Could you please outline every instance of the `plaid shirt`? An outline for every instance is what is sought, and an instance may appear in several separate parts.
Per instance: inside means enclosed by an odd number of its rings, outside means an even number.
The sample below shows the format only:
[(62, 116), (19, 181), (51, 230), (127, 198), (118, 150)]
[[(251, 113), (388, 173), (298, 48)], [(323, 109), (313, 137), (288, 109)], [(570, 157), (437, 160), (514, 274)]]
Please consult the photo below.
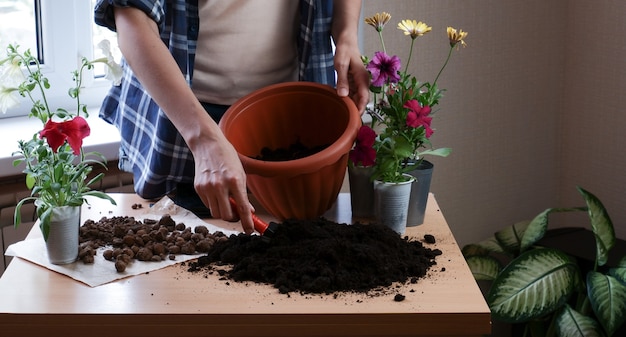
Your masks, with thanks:
[[(121, 136), (121, 144), (119, 152), (119, 166), (122, 170), (133, 173), (135, 193), (145, 198), (157, 198), (172, 191), (178, 183), (193, 183), (194, 165), (192, 155), (184, 140), (165, 114), (145, 91), (126, 63), (122, 60), (124, 74), (120, 85), (112, 87), (102, 105), (100, 117), (119, 128)], [(116, 30), (112, 6), (131, 6), (142, 10), (157, 23), (161, 38), (168, 47), (190, 85), (192, 80), (196, 47), (199, 29), (199, 24), (197, 0), (99, 0), (95, 8), (95, 20), (97, 24)], [(332, 0), (300, 0), (300, 32), (298, 41), (299, 69), (300, 80), (335, 85), (335, 78), (330, 37), (330, 26), (332, 18)]]

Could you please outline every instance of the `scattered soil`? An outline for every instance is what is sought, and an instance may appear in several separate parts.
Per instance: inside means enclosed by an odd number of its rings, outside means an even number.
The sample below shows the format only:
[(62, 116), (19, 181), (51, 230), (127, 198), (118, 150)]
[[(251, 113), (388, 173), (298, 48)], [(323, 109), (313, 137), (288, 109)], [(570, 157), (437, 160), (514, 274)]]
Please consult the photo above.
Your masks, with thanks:
[[(371, 293), (388, 293), (394, 283), (416, 283), (418, 279), (424, 277), (432, 266), (436, 264), (435, 258), (443, 253), (438, 249), (431, 249), (423, 245), (421, 241), (399, 236), (396, 232), (383, 225), (357, 223), (352, 225), (340, 224), (321, 218), (309, 221), (297, 220), (288, 220), (278, 225), (272, 237), (242, 234), (227, 236), (220, 232), (210, 233), (205, 226), (196, 226), (194, 230), (181, 223), (175, 223), (167, 213), (159, 220), (148, 220), (140, 221), (128, 216), (104, 217), (98, 221), (87, 220), (80, 230), (80, 260), (86, 263), (93, 263), (97, 248), (108, 247), (103, 253), (103, 258), (112, 262), (112, 267), (122, 273), (130, 263), (142, 263), (167, 259), (175, 260), (177, 254), (207, 254), (187, 264), (187, 271), (194, 273), (205, 270), (211, 272), (216, 271), (225, 281), (252, 282), (272, 285), (281, 293), (288, 294), (292, 292), (327, 294), (340, 292)], [(423, 243), (435, 243), (434, 236), (426, 234)], [(394, 301), (404, 301), (405, 295), (395, 293)]]
[[(425, 276), (429, 268), (436, 264), (435, 257), (442, 254), (440, 250), (426, 248), (418, 241), (399, 236), (396, 232), (385, 226), (374, 224), (340, 224), (320, 218), (312, 221), (288, 220), (279, 225), (271, 239), (256, 235), (251, 236), (243, 234), (232, 235), (226, 240), (216, 242), (206, 255), (189, 264), (188, 271), (197, 272), (205, 269), (212, 270), (219, 270), (225, 278), (240, 282), (250, 281), (272, 285), (282, 293), (298, 292), (302, 293), (367, 292), (384, 287), (388, 287), (395, 283), (416, 283), (418, 279)], [(404, 300), (404, 295), (396, 295), (395, 301)], [(223, 266), (229, 266), (224, 271)]]
[[(188, 264), (188, 271), (194, 273), (204, 270), (217, 271), (223, 279), (241, 282), (253, 282), (273, 285), (281, 293), (288, 294), (292, 292), (326, 294), (341, 292), (369, 293), (391, 287), (395, 283), (416, 283), (418, 279), (424, 277), (432, 266), (436, 264), (435, 258), (443, 253), (439, 249), (426, 248), (420, 241), (400, 236), (390, 228), (379, 224), (340, 224), (321, 218), (309, 221), (297, 220), (287, 220), (278, 226), (270, 239), (264, 236), (240, 234), (227, 237), (221, 232), (211, 233), (203, 226), (197, 226), (193, 232), (183, 224), (176, 224), (169, 215), (165, 215), (158, 221), (138, 221), (131, 217), (121, 217), (103, 218), (99, 221), (88, 220), (80, 229), (81, 249), (80, 258), (86, 263), (92, 263), (96, 248), (111, 246), (103, 255), (108, 260), (115, 262), (115, 268), (121, 273), (131, 261), (159, 261), (166, 258), (175, 259), (175, 254), (188, 254), (203, 253), (207, 254)], [(269, 161), (285, 161), (306, 157), (322, 150), (328, 146), (308, 148), (298, 141), (286, 149), (264, 149), (258, 159)], [(428, 234), (423, 237), (426, 244), (436, 243), (435, 237)], [(405, 295), (395, 293), (394, 301), (404, 301)]]

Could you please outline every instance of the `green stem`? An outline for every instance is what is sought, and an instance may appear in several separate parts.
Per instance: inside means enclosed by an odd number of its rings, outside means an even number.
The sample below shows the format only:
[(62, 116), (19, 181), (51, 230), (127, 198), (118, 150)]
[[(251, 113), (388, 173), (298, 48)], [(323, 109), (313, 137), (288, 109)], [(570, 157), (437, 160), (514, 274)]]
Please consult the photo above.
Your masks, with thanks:
[(409, 55), (407, 61), (405, 65), (405, 69), (404, 71), (405, 75), (407, 73), (409, 64), (412, 57), (414, 43), (415, 39), (412, 39), (411, 41), (411, 45)]
[(453, 47), (450, 47), (448, 55), (444, 64), (440, 70), (434, 81), (432, 86), (434, 87), (436, 84), (438, 80), (438, 79), (447, 65), (451, 57)]
[[(43, 76), (40, 70), (40, 65), (38, 61), (35, 57), (31, 57), (27, 59), (22, 55), (18, 54), (19, 58), (21, 59), (25, 66), (31, 78), (35, 79), (35, 82), (41, 93), (42, 98), (45, 109), (46, 116), (38, 116), (41, 121), (45, 124), (50, 117), (50, 111), (49, 107), (45, 93), (44, 88), (41, 82), (41, 76)], [(31, 70), (30, 65), (31, 61), (35, 63), (36, 71), (34, 72)], [(35, 100), (29, 91), (28, 95), (31, 101), (35, 104)]]
[(81, 108), (80, 99), (80, 92), (82, 84), (83, 74), (85, 68), (91, 68), (91, 66), (95, 61), (99, 62), (103, 59), (99, 59), (90, 63), (87, 59), (83, 58), (82, 63), (80, 68), (76, 73), (76, 77), (74, 80), (76, 84), (75, 93), (75, 97), (77, 104), (77, 113), (76, 117), (80, 115)]
[(381, 30), (379, 31), (378, 32), (379, 38), (381, 43), (382, 49), (385, 54), (387, 54), (385, 46), (384, 41), (382, 34), (382, 30)]
[(84, 67), (85, 67), (83, 62), (83, 66), (80, 67), (76, 81), (76, 92), (77, 112), (77, 116), (81, 115), (80, 114), (80, 106), (81, 108), (80, 101), (80, 96), (79, 94), (82, 83), (82, 76)]

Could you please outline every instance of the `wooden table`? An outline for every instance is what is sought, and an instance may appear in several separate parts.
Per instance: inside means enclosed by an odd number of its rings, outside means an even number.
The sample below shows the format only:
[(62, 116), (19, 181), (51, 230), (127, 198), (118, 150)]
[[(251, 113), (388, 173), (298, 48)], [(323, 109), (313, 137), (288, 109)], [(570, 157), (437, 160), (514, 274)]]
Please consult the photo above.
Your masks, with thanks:
[[(436, 259), (437, 263), (417, 284), (402, 285), (396, 290), (407, 297), (403, 302), (393, 301), (393, 294), (374, 297), (362, 294), (315, 295), (281, 294), (273, 287), (251, 283), (226, 282), (213, 275), (189, 273), (179, 264), (150, 273), (124, 279), (93, 288), (75, 280), (19, 258), (14, 258), (0, 279), (0, 336), (122, 336), (298, 336), (478, 336), (491, 333), (490, 311), (433, 196), (430, 195), (424, 225), (408, 228), (407, 234), (420, 239), (426, 234), (433, 234), (438, 242), (427, 247), (442, 249), (443, 254)], [(138, 214), (131, 206), (137, 202), (148, 208), (150, 203), (132, 194), (111, 194), (117, 201), (118, 207), (98, 199), (83, 208), (82, 219), (99, 219), (103, 216)], [(338, 222), (351, 223), (349, 194), (341, 193), (336, 204), (325, 216)], [(227, 229), (239, 229), (240, 224), (209, 220), (214, 224)], [(30, 233), (29, 238), (41, 236), (37, 224)], [(261, 219), (272, 220), (268, 215), (258, 212)]]

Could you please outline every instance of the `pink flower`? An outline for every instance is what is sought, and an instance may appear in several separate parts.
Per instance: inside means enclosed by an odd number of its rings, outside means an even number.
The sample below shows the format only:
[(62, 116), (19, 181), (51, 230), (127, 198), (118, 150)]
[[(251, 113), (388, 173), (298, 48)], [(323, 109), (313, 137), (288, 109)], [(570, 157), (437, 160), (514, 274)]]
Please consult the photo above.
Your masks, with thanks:
[(395, 55), (391, 57), (383, 52), (377, 51), (372, 59), (365, 68), (372, 74), (372, 86), (380, 87), (386, 83), (397, 83), (400, 79), (398, 72), (401, 66), (400, 58)]
[(349, 159), (356, 165), (361, 165), (366, 167), (374, 165), (376, 156), (376, 152), (373, 146), (375, 141), (376, 135), (374, 130), (367, 126), (363, 125), (359, 130), (357, 134), (357, 137), (354, 148), (349, 152)]
[(74, 119), (62, 122), (55, 122), (51, 120), (48, 120), (44, 128), (40, 133), (40, 138), (45, 138), (49, 145), (55, 153), (57, 152), (59, 147), (63, 145), (66, 139), (76, 156), (80, 153), (84, 137), (85, 139), (90, 133), (90, 129), (88, 123), (84, 118), (77, 116)]
[(431, 127), (432, 117), (429, 116), (431, 109), (429, 106), (422, 107), (417, 100), (410, 100), (405, 103), (404, 107), (409, 109), (406, 120), (406, 125), (410, 127), (416, 128), (421, 126), (424, 127), (425, 131), (426, 138), (430, 138), (430, 136), (434, 133)]

